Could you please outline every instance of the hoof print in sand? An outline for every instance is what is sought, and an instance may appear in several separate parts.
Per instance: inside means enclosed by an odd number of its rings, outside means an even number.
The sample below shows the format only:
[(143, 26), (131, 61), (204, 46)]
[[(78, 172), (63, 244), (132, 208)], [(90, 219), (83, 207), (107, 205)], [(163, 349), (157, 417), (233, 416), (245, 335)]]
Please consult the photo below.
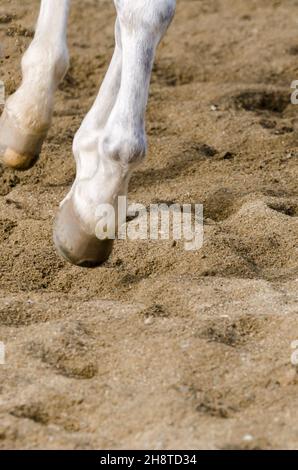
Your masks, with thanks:
[(79, 379), (92, 379), (97, 373), (97, 365), (94, 359), (93, 350), (94, 341), (87, 328), (81, 322), (74, 322), (74, 324), (65, 326), (59, 326), (54, 330), (49, 331), (45, 330), (44, 334), (45, 338), (31, 343), (28, 348), (30, 354), (34, 357), (41, 360), (45, 364), (50, 366), (58, 373), (67, 377)]
[(290, 93), (283, 92), (275, 90), (276, 91), (245, 91), (237, 95), (232, 99), (237, 109), (243, 109), (247, 111), (251, 111), (256, 113), (263, 112), (282, 114), (290, 103)]

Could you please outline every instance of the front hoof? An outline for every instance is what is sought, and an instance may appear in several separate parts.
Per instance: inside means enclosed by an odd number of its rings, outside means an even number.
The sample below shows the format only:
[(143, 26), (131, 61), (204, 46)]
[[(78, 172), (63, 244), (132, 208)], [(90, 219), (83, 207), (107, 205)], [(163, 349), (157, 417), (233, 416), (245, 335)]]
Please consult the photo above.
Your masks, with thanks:
[(26, 170), (32, 167), (37, 160), (41, 151), (42, 145), (46, 136), (47, 132), (45, 131), (41, 133), (37, 134), (26, 132), (15, 125), (14, 120), (4, 111), (0, 119), (0, 162), (6, 166), (16, 170)]
[(75, 211), (72, 200), (68, 198), (60, 208), (56, 218), (54, 233), (54, 243), (59, 254), (70, 263), (82, 267), (94, 268), (102, 265), (109, 257), (113, 248), (113, 240), (100, 240), (94, 235), (87, 233)]

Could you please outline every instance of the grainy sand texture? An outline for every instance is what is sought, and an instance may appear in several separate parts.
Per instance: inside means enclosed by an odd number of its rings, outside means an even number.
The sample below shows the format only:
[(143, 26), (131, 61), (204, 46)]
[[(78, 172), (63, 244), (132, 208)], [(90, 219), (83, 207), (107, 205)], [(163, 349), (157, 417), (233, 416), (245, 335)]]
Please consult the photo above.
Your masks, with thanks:
[[(6, 346), (6, 365), (0, 365), (0, 449), (183, 449), (259, 449), (298, 448), (298, 368), (291, 363), (291, 343), (298, 338), (297, 263), (298, 221), (298, 144), (297, 107), (290, 103), (291, 82), (298, 78), (298, 4), (296, 0), (178, 0), (176, 17), (158, 52), (153, 73), (147, 119), (149, 154), (145, 164), (136, 171), (130, 186), (129, 200), (147, 205), (153, 202), (204, 203), (205, 239), (201, 251), (185, 252), (183, 242), (118, 241), (110, 261), (94, 271), (71, 266), (57, 256), (52, 243), (53, 218), (76, 173), (71, 151), (73, 136), (93, 101), (113, 53), (115, 13), (112, 0), (73, 0), (69, 32), (71, 67), (58, 92), (53, 124), (37, 166), (20, 174), (0, 167), (0, 339)], [(10, 95), (20, 83), (20, 60), (31, 39), (40, 1), (36, 0), (0, 0), (0, 77)]]

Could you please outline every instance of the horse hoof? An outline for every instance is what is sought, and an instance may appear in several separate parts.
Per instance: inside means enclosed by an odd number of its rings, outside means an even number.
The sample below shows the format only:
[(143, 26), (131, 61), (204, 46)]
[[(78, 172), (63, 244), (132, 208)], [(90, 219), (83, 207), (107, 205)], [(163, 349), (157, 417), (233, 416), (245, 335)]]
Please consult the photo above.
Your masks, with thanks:
[(94, 268), (102, 265), (109, 257), (113, 248), (113, 240), (99, 240), (95, 235), (87, 232), (75, 211), (72, 200), (67, 198), (60, 208), (56, 218), (54, 233), (54, 243), (59, 254), (70, 263), (82, 267)]
[(42, 145), (46, 136), (47, 131), (37, 134), (27, 132), (18, 127), (15, 123), (15, 120), (9, 116), (7, 112), (4, 111), (0, 119), (0, 162), (4, 165), (13, 169), (20, 170), (26, 170), (33, 166), (37, 160), (41, 151)]

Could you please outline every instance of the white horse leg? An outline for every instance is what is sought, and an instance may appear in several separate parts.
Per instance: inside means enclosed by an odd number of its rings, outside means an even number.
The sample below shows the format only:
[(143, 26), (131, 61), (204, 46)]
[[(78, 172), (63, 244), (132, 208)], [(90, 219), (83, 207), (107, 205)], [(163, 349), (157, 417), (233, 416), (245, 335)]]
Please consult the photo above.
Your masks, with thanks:
[[(115, 50), (109, 68), (102, 84), (98, 95), (91, 109), (83, 121), (74, 139), (73, 150), (77, 166), (77, 172), (76, 179), (69, 193), (61, 204), (56, 220), (54, 232), (54, 241), (59, 253), (70, 262), (83, 266), (91, 266), (99, 264), (109, 257), (114, 243), (110, 240), (100, 242), (95, 235), (94, 227), (85, 226), (73, 204), (74, 194), (79, 191), (81, 182), (85, 182), (85, 187), (97, 172), (100, 164), (98, 149), (100, 139), (112, 110), (115, 105), (121, 84), (122, 70), (122, 46), (120, 25), (117, 18), (115, 29)], [(103, 185), (102, 190), (106, 191)], [(101, 191), (100, 187), (96, 189)]]
[(142, 161), (146, 152), (145, 113), (148, 97), (151, 73), (156, 47), (166, 31), (173, 17), (175, 8), (175, 0), (115, 0), (120, 32), (112, 65), (99, 96), (81, 128), (74, 142), (74, 152), (77, 164), (77, 176), (71, 191), (61, 204), (56, 223), (54, 238), (58, 251), (70, 262), (83, 266), (97, 266), (107, 259), (112, 249), (112, 240), (99, 240), (96, 236), (96, 227), (99, 221), (98, 208), (102, 205), (111, 203), (117, 212), (118, 197), (127, 194), (128, 185), (132, 172)]
[(51, 123), (53, 108), (54, 95), (68, 68), (68, 54), (66, 38), (67, 22), (70, 0), (41, 0), (41, 7), (34, 38), (22, 60), (22, 70), (23, 78), (21, 86), (7, 101), (0, 122), (0, 161), (10, 167), (17, 169), (26, 169), (34, 163), (38, 156)]

